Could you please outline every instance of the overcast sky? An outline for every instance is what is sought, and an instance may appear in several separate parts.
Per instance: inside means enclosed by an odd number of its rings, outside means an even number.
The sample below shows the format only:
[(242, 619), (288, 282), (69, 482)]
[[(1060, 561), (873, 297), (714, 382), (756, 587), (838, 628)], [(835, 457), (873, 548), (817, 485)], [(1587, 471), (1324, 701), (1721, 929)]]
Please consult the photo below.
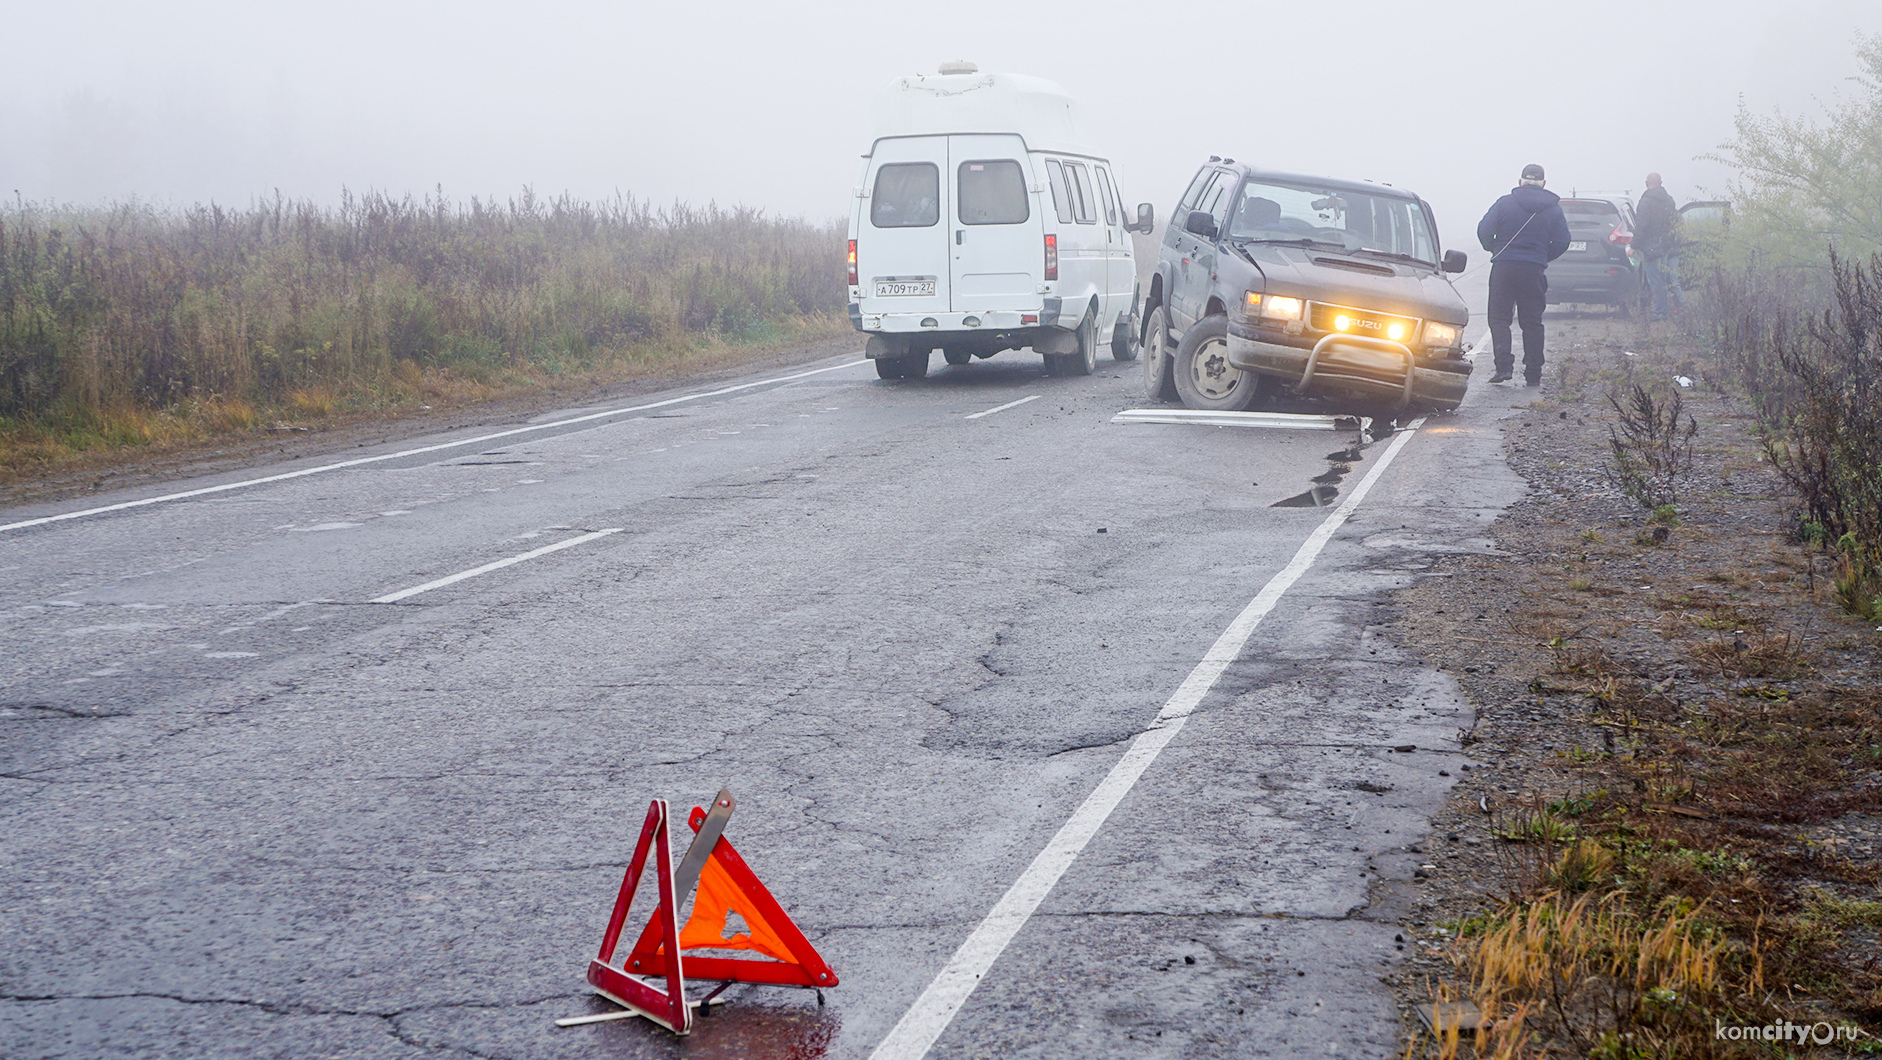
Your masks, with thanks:
[(1114, 160), (1127, 201), (1151, 201), (1162, 220), (1200, 160), (1216, 153), (1288, 170), (1384, 181), (1418, 190), (1434, 203), (1447, 244), (1467, 245), (1476, 219), (1528, 161), (1546, 165), (1553, 190), (1639, 190), (1643, 173), (1658, 168), (1680, 201), (1723, 188), (1725, 170), (1695, 158), (1729, 139), (1740, 98), (1755, 111), (1810, 112), (1854, 74), (1853, 34), (1882, 32), (1882, 5), (1872, 0), (1793, 0), (1787, 3), (1314, 2), (1310, 3), (956, 0), (796, 3), (749, 0), (497, 3), (330, 0), (315, 5), (213, 0), (0, 0), (0, 196), (85, 203), (128, 197), (181, 205), (210, 199), (239, 206), (272, 191), (333, 202), (343, 188), (506, 198), (528, 184), (539, 193), (749, 204), (779, 215), (842, 216), (870, 133), (870, 99), (889, 79), (963, 57), (987, 69), (1055, 79), (1081, 102), (1088, 140)]

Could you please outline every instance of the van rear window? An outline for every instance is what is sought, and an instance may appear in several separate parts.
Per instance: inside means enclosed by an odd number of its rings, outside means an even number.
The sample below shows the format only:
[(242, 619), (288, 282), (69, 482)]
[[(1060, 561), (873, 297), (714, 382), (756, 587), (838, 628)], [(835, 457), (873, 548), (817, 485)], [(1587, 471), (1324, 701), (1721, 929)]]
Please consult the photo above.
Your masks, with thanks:
[(1023, 172), (1018, 162), (1009, 160), (974, 160), (961, 163), (958, 172), (959, 217), (962, 223), (968, 225), (1021, 223), (1029, 218), (1028, 194)]
[(938, 168), (933, 162), (884, 164), (878, 170), (872, 196), (870, 215), (871, 224), (877, 228), (923, 227), (933, 226), (938, 222), (940, 201)]

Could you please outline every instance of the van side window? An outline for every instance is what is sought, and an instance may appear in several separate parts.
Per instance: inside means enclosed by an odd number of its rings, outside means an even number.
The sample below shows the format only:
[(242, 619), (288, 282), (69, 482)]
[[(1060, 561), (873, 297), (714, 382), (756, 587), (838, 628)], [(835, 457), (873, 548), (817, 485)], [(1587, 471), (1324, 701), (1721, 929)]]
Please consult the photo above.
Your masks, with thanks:
[(1090, 182), (1084, 164), (1069, 162), (1064, 163), (1070, 177), (1074, 194), (1073, 199), (1076, 210), (1077, 222), (1081, 224), (1095, 223), (1096, 215), (1093, 206)]
[(1115, 226), (1118, 222), (1118, 209), (1116, 195), (1107, 171), (1102, 167), (1096, 167), (1096, 174), (1099, 191), (1106, 215), (1106, 224)]
[(1019, 162), (1009, 159), (996, 160), (974, 160), (961, 163), (957, 177), (959, 218), (964, 225), (1011, 224), (1025, 222), (1030, 216), (1027, 185)]
[(1074, 223), (1063, 168), (1057, 160), (1048, 159), (1045, 163), (1048, 171), (1052, 197), (1057, 218), (1060, 223), (1067, 224)]
[(938, 223), (940, 199), (937, 166), (931, 162), (885, 164), (878, 169), (872, 196), (870, 215), (871, 224), (877, 228), (928, 227)]

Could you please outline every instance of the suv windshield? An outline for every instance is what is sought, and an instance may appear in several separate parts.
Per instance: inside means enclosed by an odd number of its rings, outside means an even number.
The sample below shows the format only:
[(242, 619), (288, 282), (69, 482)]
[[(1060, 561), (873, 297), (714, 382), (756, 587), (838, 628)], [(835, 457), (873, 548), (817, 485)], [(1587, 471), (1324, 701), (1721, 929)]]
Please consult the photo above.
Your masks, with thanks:
[(1256, 242), (1289, 242), (1309, 240), (1352, 251), (1366, 251), (1406, 257), (1435, 265), (1437, 258), (1436, 243), (1429, 220), (1419, 203), (1403, 198), (1305, 185), (1288, 185), (1250, 181), (1242, 187), (1228, 230), (1229, 237)]

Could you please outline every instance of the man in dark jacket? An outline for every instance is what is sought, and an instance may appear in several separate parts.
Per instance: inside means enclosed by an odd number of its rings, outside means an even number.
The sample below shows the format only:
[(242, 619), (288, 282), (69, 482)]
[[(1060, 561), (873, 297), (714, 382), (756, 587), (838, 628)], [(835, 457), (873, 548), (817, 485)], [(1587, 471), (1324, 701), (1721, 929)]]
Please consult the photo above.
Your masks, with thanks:
[(1519, 185), (1492, 206), (1478, 225), (1480, 244), (1492, 253), (1488, 305), (1488, 319), (1494, 358), (1493, 384), (1511, 380), (1514, 366), (1511, 329), (1512, 319), (1519, 317), (1523, 341), (1525, 378), (1529, 386), (1539, 386), (1544, 362), (1544, 328), (1542, 320), (1546, 299), (1546, 266), (1568, 249), (1570, 234), (1559, 196), (1545, 189), (1544, 169), (1532, 163), (1522, 170)]
[(1645, 177), (1646, 189), (1637, 208), (1635, 230), (1630, 249), (1642, 260), (1642, 271), (1652, 297), (1652, 315), (1654, 320), (1665, 320), (1670, 310), (1676, 312), (1683, 308), (1683, 294), (1679, 284), (1680, 252), (1678, 226), (1679, 216), (1673, 197), (1663, 188), (1660, 173), (1652, 172)]

